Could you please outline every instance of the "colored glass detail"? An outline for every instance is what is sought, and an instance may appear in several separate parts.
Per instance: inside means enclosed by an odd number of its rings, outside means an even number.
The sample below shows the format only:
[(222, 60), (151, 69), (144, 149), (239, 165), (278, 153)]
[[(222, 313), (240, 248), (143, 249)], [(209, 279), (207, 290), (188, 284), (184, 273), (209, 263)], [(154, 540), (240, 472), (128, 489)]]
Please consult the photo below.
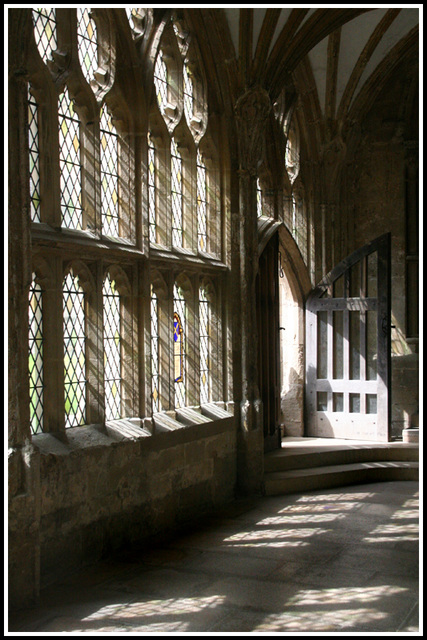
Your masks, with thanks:
[(44, 389), (43, 374), (43, 324), (42, 301), (42, 290), (39, 284), (36, 283), (36, 276), (33, 272), (33, 278), (29, 292), (29, 386), (30, 408), (30, 425), (31, 431), (34, 435), (43, 431), (43, 393)]
[(65, 408), (65, 428), (79, 426), (85, 423), (86, 417), (86, 344), (85, 315), (85, 294), (79, 283), (79, 278), (70, 272), (64, 280), (63, 293), (63, 316), (64, 338), (64, 376)]
[(52, 58), (52, 51), (57, 49), (56, 28), (56, 11), (52, 8), (37, 8), (32, 11), (35, 41), (40, 55), (45, 63)]
[(84, 75), (89, 84), (93, 78), (98, 66), (97, 43), (97, 32), (95, 23), (91, 17), (88, 8), (77, 9), (77, 26), (78, 52), (80, 64)]
[(174, 330), (173, 336), (174, 342), (174, 370), (175, 392), (175, 408), (181, 408), (185, 406), (186, 399), (185, 382), (184, 378), (185, 372), (185, 321), (186, 305), (184, 296), (180, 288), (174, 285), (174, 319), (173, 317)]
[(201, 404), (205, 404), (209, 402), (210, 398), (210, 386), (211, 382), (210, 369), (210, 361), (209, 357), (210, 351), (210, 304), (207, 298), (205, 289), (200, 287), (199, 294), (199, 333), (200, 355), (200, 400)]

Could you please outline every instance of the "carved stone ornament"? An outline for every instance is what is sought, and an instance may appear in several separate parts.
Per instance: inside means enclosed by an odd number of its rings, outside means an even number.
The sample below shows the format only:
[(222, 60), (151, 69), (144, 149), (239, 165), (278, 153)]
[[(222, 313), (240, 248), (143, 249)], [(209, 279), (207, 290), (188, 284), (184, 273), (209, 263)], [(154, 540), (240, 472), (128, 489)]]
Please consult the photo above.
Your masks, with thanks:
[(271, 107), (271, 102), (268, 93), (260, 87), (255, 87), (250, 89), (237, 100), (235, 107), (235, 111), (238, 127), (238, 135), (240, 158), (240, 171), (248, 172), (252, 175), (257, 175), (258, 167), (263, 158), (264, 129)]

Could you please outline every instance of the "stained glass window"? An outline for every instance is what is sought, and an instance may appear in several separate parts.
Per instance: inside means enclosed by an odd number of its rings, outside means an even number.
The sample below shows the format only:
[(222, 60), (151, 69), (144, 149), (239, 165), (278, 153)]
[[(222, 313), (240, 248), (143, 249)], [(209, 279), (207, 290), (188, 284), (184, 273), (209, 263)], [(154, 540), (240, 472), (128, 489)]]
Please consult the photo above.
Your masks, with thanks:
[(157, 222), (156, 217), (156, 176), (155, 153), (155, 148), (149, 133), (148, 135), (148, 194), (149, 216), (149, 236), (151, 242), (156, 242), (157, 238), (156, 226)]
[(51, 59), (53, 50), (56, 50), (57, 46), (56, 33), (56, 10), (52, 8), (37, 8), (32, 11), (34, 30), (34, 34), (37, 47), (41, 57), (46, 64), (47, 59)]
[(28, 86), (28, 117), (29, 139), (29, 180), (30, 194), (31, 220), (35, 222), (40, 222), (40, 181), (39, 158), (39, 143), (38, 120), (38, 109), (37, 104)]
[(115, 237), (119, 236), (118, 184), (118, 136), (105, 102), (100, 113), (100, 144), (101, 166), (101, 196), (102, 226), (103, 234)]
[(183, 74), (184, 86), (183, 90), (184, 98), (184, 112), (188, 123), (190, 123), (192, 119), (193, 115), (193, 99), (194, 101), (193, 92), (193, 85), (188, 69), (186, 65), (184, 65), (183, 70)]
[(263, 215), (262, 198), (262, 192), (259, 179), (257, 179), (257, 216), (259, 217)]
[(197, 158), (197, 209), (198, 231), (198, 247), (200, 251), (207, 251), (207, 191), (206, 180), (207, 176), (205, 164), (199, 150), (198, 149)]
[(182, 158), (174, 138), (171, 138), (171, 186), (172, 208), (172, 246), (182, 247), (183, 243), (183, 192), (182, 169)]
[(151, 368), (151, 387), (152, 409), (153, 413), (159, 412), (160, 410), (159, 376), (159, 337), (158, 314), (158, 298), (152, 286), (151, 288)]
[(90, 16), (90, 11), (87, 7), (82, 9), (77, 9), (77, 27), (78, 49), (79, 59), (83, 73), (88, 83), (94, 78), (94, 74), (98, 67), (97, 42), (97, 32), (95, 23)]
[(199, 329), (200, 351), (200, 400), (201, 404), (209, 403), (210, 398), (210, 317), (210, 304), (207, 298), (205, 289), (202, 286), (199, 291)]
[(35, 283), (36, 276), (33, 272), (33, 278), (29, 292), (29, 384), (30, 406), (30, 425), (32, 434), (36, 434), (43, 431), (43, 393), (44, 389), (43, 374), (43, 325), (42, 302), (42, 290), (39, 284)]
[(79, 118), (75, 111), (73, 102), (70, 98), (67, 87), (59, 97), (59, 139), (60, 161), (61, 208), (62, 212), (62, 225), (67, 228), (82, 229), (81, 183)]
[(117, 290), (115, 281), (113, 281), (108, 274), (104, 281), (103, 290), (103, 309), (104, 343), (104, 381), (105, 403), (105, 416), (106, 420), (110, 420), (120, 418), (121, 412), (121, 319), (120, 296)]
[(182, 290), (176, 285), (174, 287), (174, 331), (173, 335), (174, 343), (174, 370), (175, 392), (175, 407), (180, 408), (184, 407), (186, 402), (185, 381), (185, 325), (186, 303)]
[(163, 59), (163, 54), (161, 50), (160, 50), (155, 63), (154, 74), (154, 82), (156, 91), (156, 95), (159, 107), (162, 113), (168, 101), (168, 77), (167, 68), (166, 64)]
[(86, 338), (85, 315), (85, 294), (79, 283), (79, 278), (70, 271), (64, 280), (63, 291), (63, 311), (64, 345), (65, 420), (66, 428), (78, 426), (84, 424), (86, 419)]

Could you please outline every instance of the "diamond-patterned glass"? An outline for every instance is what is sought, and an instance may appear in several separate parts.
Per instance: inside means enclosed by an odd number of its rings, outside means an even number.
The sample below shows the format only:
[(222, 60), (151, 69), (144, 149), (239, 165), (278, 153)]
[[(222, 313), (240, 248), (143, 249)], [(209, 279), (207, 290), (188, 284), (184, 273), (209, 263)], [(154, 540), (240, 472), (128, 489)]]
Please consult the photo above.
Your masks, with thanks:
[(63, 291), (63, 318), (64, 340), (64, 382), (65, 404), (65, 428), (79, 426), (85, 423), (86, 417), (86, 354), (85, 303), (85, 294), (79, 283), (79, 278), (70, 272), (64, 280)]
[(183, 197), (182, 174), (182, 157), (178, 150), (175, 140), (172, 137), (171, 144), (171, 187), (172, 209), (172, 246), (182, 247), (183, 243)]
[(90, 11), (87, 7), (82, 9), (77, 9), (77, 27), (78, 51), (80, 64), (84, 75), (88, 83), (94, 78), (94, 74), (98, 67), (97, 37), (96, 24), (90, 16)]
[(52, 8), (37, 8), (32, 11), (35, 41), (40, 55), (44, 62), (52, 58), (52, 51), (57, 49), (56, 30), (56, 10)]
[(204, 288), (200, 288), (199, 293), (199, 329), (200, 351), (200, 400), (201, 404), (208, 403), (210, 398), (210, 368), (209, 364), (210, 344), (210, 305)]
[(40, 222), (40, 182), (39, 159), (39, 143), (38, 120), (38, 111), (37, 104), (28, 87), (28, 118), (29, 140), (29, 180), (30, 196), (31, 220), (35, 222)]
[(29, 292), (29, 386), (30, 426), (32, 434), (36, 434), (43, 431), (43, 394), (44, 390), (43, 373), (43, 324), (42, 301), (42, 290), (39, 284), (35, 281), (36, 276), (34, 273)]
[(257, 179), (257, 215), (258, 217), (262, 216), (263, 212), (262, 203), (262, 191), (260, 185), (259, 179)]
[(160, 412), (159, 374), (159, 339), (158, 316), (158, 301), (157, 296), (152, 287), (151, 288), (151, 371), (152, 409), (153, 413)]
[(115, 281), (110, 279), (108, 274), (104, 281), (103, 290), (104, 361), (105, 420), (110, 420), (120, 418), (121, 414), (121, 330), (120, 295), (116, 288)]
[(112, 118), (108, 111), (105, 102), (100, 112), (100, 145), (101, 167), (101, 198), (102, 226), (103, 234), (108, 236), (119, 237), (119, 218), (118, 195), (118, 136), (115, 128), (112, 122)]
[(185, 406), (186, 399), (185, 380), (185, 338), (186, 334), (185, 329), (186, 302), (181, 289), (176, 285), (174, 285), (174, 331), (173, 335), (174, 343), (174, 369), (175, 391), (175, 408), (181, 408)]
[(74, 106), (67, 89), (59, 97), (59, 131), (60, 175), (62, 222), (63, 227), (75, 229), (82, 229), (81, 183), (80, 141), (79, 124), (79, 118), (74, 110)]
[(197, 158), (197, 209), (198, 231), (198, 247), (200, 251), (207, 252), (207, 193), (206, 182), (207, 176), (205, 164), (199, 150), (198, 149)]
[(155, 148), (151, 139), (150, 135), (148, 135), (148, 189), (149, 211), (149, 233), (151, 242), (156, 242), (157, 238), (156, 227), (156, 177), (155, 154)]
[(183, 75), (184, 85), (183, 89), (184, 105), (184, 111), (188, 124), (190, 124), (193, 117), (193, 99), (194, 101), (193, 92), (193, 83), (189, 74), (188, 69), (186, 65), (184, 65), (183, 70)]
[(154, 82), (156, 91), (156, 95), (159, 107), (162, 114), (168, 101), (168, 77), (167, 68), (166, 64), (163, 59), (163, 54), (160, 49), (155, 63), (154, 72)]

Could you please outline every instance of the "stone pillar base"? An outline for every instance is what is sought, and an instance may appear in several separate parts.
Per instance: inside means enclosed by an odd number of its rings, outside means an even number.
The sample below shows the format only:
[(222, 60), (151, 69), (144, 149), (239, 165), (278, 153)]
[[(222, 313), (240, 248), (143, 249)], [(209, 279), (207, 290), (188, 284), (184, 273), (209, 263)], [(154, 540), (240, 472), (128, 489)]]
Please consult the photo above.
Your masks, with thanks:
[(402, 434), (402, 439), (404, 443), (419, 443), (419, 428), (406, 428), (408, 429), (403, 429)]

